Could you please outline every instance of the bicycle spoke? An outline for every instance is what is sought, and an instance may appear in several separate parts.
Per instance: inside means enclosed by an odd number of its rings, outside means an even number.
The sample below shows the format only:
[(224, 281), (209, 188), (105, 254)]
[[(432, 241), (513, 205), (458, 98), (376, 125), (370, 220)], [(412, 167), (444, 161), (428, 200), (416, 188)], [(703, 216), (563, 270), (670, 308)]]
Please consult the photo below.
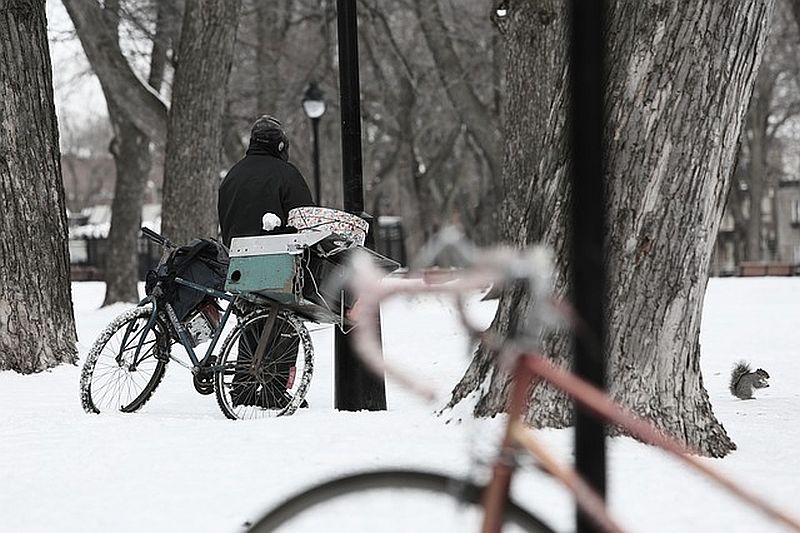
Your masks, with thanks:
[(224, 343), (220, 366), (216, 375), (218, 402), (228, 417), (244, 419), (276, 416), (296, 410), (300, 401), (295, 399), (299, 395), (302, 400), (310, 379), (303, 377), (306, 373), (310, 374), (312, 367), (304, 363), (304, 358), (314, 356), (305, 330), (305, 338), (309, 348), (300, 341), (299, 331), (302, 325), (294, 318), (281, 312), (275, 319), (268, 336), (265, 340), (265, 350), (258, 368), (254, 368), (255, 353), (270, 317), (267, 311), (241, 322)]
[(135, 411), (147, 400), (163, 374), (165, 359), (160, 356), (167, 347), (155, 326), (146, 328), (151, 315), (149, 308), (135, 308), (126, 315), (130, 317), (126, 322), (123, 316), (118, 319), (119, 323), (116, 330), (112, 329), (98, 346), (93, 347), (87, 362), (88, 381), (82, 385), (82, 400), (87, 411), (98, 412), (105, 410)]

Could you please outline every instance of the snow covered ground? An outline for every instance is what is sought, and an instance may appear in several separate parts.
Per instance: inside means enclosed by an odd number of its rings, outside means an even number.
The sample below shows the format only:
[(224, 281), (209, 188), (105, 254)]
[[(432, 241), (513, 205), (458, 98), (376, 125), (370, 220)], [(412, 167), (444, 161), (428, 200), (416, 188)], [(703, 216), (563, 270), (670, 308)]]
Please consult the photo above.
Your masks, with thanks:
[[(213, 397), (195, 394), (187, 371), (173, 363), (151, 402), (137, 414), (89, 416), (82, 411), (78, 398), (79, 367), (64, 366), (33, 377), (0, 372), (0, 532), (234, 532), (288, 494), (333, 475), (380, 466), (416, 466), (457, 473), (470, 469), (470, 454), (489, 445), (500, 420), (448, 423), (454, 416), (435, 417), (435, 409), (388, 384), (389, 411), (377, 413), (346, 413), (333, 411), (331, 378), (332, 336), (330, 328), (311, 325), (318, 359), (309, 399), (311, 407), (288, 418), (236, 423), (223, 418)], [(740, 448), (726, 459), (710, 461), (731, 476), (788, 510), (800, 511), (800, 327), (800, 279), (712, 279), (708, 291), (701, 339), (703, 376), (716, 412)], [(750, 510), (660, 452), (625, 438), (609, 441), (610, 504), (624, 525), (633, 531), (783, 531), (778, 526)], [(436, 298), (418, 298), (386, 304), (382, 318), (388, 357), (406, 364), (422, 378), (440, 386), (444, 395), (466, 365), (466, 346), (452, 312)], [(572, 504), (566, 493), (540, 473), (528, 472), (516, 479), (516, 499), (562, 530), (572, 530)], [(101, 283), (75, 283), (73, 287), (81, 360), (99, 331), (127, 306), (98, 309), (104, 293)], [(737, 401), (726, 392), (730, 366), (741, 357), (771, 373), (771, 388), (759, 392), (756, 401)], [(571, 430), (547, 430), (540, 435), (564, 461), (571, 459)], [(474, 301), (471, 307), (488, 321), (494, 304)], [(383, 531), (404, 531), (388, 522)]]

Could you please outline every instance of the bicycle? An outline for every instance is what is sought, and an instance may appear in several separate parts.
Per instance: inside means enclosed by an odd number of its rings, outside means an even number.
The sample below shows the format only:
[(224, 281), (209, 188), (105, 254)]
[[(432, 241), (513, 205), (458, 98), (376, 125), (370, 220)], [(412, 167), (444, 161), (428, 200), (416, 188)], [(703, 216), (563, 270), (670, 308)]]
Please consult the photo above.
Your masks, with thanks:
[[(513, 501), (509, 495), (513, 473), (525, 456), (532, 456), (539, 468), (551, 475), (572, 493), (579, 507), (604, 531), (623, 531), (622, 526), (609, 514), (601, 497), (572, 469), (559, 463), (522, 420), (529, 388), (545, 381), (559, 388), (606, 422), (619, 426), (638, 439), (664, 449), (750, 505), (796, 531), (800, 531), (800, 521), (736, 484), (693, 456), (683, 445), (656, 430), (654, 426), (617, 405), (601, 391), (548, 361), (539, 351), (539, 337), (557, 322), (581, 325), (565, 304), (556, 300), (550, 292), (552, 265), (548, 251), (538, 247), (521, 252), (508, 249), (481, 250), (467, 244), (457, 232), (448, 229), (423, 254), (424, 264), (444, 254), (466, 265), (459, 276), (445, 283), (432, 285), (421, 279), (380, 279), (370, 262), (362, 258), (354, 263), (351, 278), (358, 280), (359, 302), (354, 310), (356, 340), (360, 357), (374, 372), (387, 373), (406, 387), (429, 399), (434, 397), (433, 392), (420, 386), (414, 378), (384, 363), (374, 318), (379, 311), (380, 302), (392, 296), (431, 293), (452, 295), (462, 323), (473, 339), (487, 343), (498, 355), (500, 368), (509, 372), (511, 383), (503, 440), (491, 463), (491, 479), (485, 484), (431, 472), (408, 470), (381, 470), (348, 475), (319, 484), (286, 499), (252, 524), (249, 533), (274, 531), (285, 526), (297, 531), (313, 530), (301, 521), (314, 519), (325, 506), (333, 506), (334, 511), (323, 514), (326, 530), (368, 531), (381, 530), (386, 518), (374, 511), (377, 491), (385, 491), (395, 508), (413, 491), (419, 493), (397, 520), (423, 517), (422, 525), (427, 526), (429, 518), (421, 507), (435, 499), (436, 503), (427, 508), (430, 512), (453, 511), (461, 521), (452, 531), (480, 530), (484, 533), (498, 533), (504, 525), (527, 531), (546, 532), (553, 531), (546, 522)], [(507, 286), (513, 283), (526, 283), (531, 293), (531, 304), (524, 327), (512, 338), (501, 338), (471, 322), (465, 308), (464, 296), (493, 284)], [(337, 518), (351, 518), (360, 514), (374, 519), (372, 526), (333, 524)], [(341, 508), (351, 496), (357, 499), (356, 508)], [(421, 525), (401, 527), (402, 531), (421, 531)], [(430, 531), (445, 530), (437, 523)], [(369, 507), (370, 513), (359, 512)]]
[[(281, 302), (254, 292), (243, 291), (234, 293), (194, 282), (169, 269), (169, 260), (182, 250), (169, 240), (147, 228), (141, 228), (142, 235), (162, 246), (163, 254), (156, 271), (155, 281), (148, 294), (137, 306), (114, 319), (101, 333), (89, 351), (81, 372), (80, 397), (83, 408), (88, 414), (111, 410), (126, 413), (136, 412), (146, 404), (162, 381), (168, 362), (173, 361), (192, 372), (194, 388), (202, 395), (216, 394), (217, 404), (228, 419), (247, 419), (290, 415), (304, 404), (313, 373), (314, 348), (303, 318)], [(178, 317), (173, 300), (175, 290), (187, 291), (200, 301), (193, 305), (184, 316)], [(222, 343), (219, 354), (213, 353), (233, 312), (238, 314), (238, 322)], [(188, 361), (172, 353), (173, 345), (182, 345), (188, 356)], [(204, 342), (210, 342), (201, 357), (194, 349)], [(225, 309), (221, 308), (220, 301), (228, 303)]]

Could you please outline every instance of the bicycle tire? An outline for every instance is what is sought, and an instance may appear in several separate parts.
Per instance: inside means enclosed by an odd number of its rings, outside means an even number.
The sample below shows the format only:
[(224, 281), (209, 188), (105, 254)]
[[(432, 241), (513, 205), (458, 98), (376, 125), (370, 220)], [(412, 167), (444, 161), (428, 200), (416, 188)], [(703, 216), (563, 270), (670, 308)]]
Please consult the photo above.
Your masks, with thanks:
[[(134, 354), (143, 327), (148, 323), (153, 311), (151, 304), (134, 308), (117, 317), (101, 332), (88, 353), (82, 369), (80, 383), (80, 397), (83, 409), (88, 413), (98, 414), (102, 411), (114, 410), (126, 413), (136, 412), (150, 399), (163, 378), (169, 358), (170, 341), (161, 324), (157, 322), (147, 333), (144, 355), (137, 365), (124, 367), (131, 360), (123, 358)], [(121, 332), (125, 344), (118, 346), (113, 342)], [(104, 378), (108, 378), (108, 389), (104, 390), (102, 383)], [(97, 367), (99, 361), (103, 361), (102, 369)], [(118, 386), (114, 389), (113, 379)], [(113, 358), (113, 363), (106, 359)], [(118, 348), (124, 348), (121, 353)], [(152, 335), (152, 340), (147, 340)]]
[[(471, 504), (479, 507), (483, 488), (468, 481), (460, 480), (436, 473), (411, 470), (379, 470), (348, 475), (319, 484), (293, 496), (279, 504), (249, 526), (248, 533), (265, 533), (274, 531), (299, 515), (321, 504), (328, 503), (341, 497), (377, 489), (385, 489), (392, 490), (392, 498), (396, 499), (399, 491), (405, 489), (411, 489), (443, 495), (460, 504)], [(543, 521), (509, 499), (504, 512), (504, 523), (514, 525), (526, 531), (548, 533), (555, 531)], [(329, 523), (327, 529), (333, 531), (338, 529)], [(402, 531), (407, 531), (403, 524), (393, 524), (400, 527)], [(379, 516), (377, 521), (385, 521), (385, 517)], [(370, 530), (382, 530), (380, 526), (374, 525), (379, 528)]]
[[(314, 351), (309, 332), (301, 320), (294, 314), (285, 310), (278, 311), (261, 368), (257, 371), (249, 366), (250, 360), (245, 358), (240, 362), (242, 356), (242, 339), (246, 338), (244, 351), (252, 356), (259, 338), (252, 334), (253, 328), (264, 327), (269, 318), (271, 310), (267, 308), (260, 308), (243, 317), (222, 344), (214, 377), (214, 386), (218, 405), (225, 416), (230, 419), (251, 419), (291, 415), (303, 404), (313, 375)], [(292, 354), (294, 343), (293, 339), (297, 339), (297, 354)]]

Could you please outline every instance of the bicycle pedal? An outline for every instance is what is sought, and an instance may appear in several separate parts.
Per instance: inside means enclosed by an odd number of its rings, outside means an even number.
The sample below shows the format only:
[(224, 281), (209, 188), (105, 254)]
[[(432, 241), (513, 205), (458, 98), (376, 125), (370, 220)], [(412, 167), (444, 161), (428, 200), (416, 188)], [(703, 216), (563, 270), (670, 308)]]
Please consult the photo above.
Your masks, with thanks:
[(194, 375), (192, 380), (195, 390), (202, 395), (208, 395), (213, 394), (214, 390), (213, 375), (204, 375), (199, 373)]

